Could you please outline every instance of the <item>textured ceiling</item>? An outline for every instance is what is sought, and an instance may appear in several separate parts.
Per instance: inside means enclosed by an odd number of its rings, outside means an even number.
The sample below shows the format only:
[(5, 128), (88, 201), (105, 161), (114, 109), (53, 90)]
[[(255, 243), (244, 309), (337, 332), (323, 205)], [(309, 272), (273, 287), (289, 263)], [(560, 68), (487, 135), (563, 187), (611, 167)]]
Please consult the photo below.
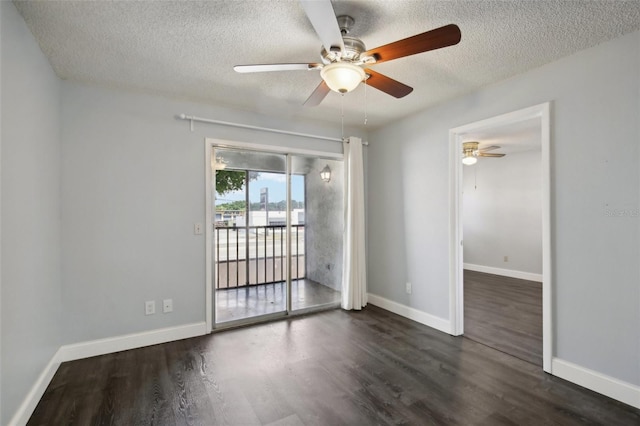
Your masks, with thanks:
[(343, 97), (331, 92), (319, 107), (301, 107), (320, 80), (318, 71), (293, 71), (272, 73), (238, 74), (231, 68), (237, 64), (303, 62), (318, 62), (321, 44), (297, 0), (251, 1), (199, 1), (19, 1), (15, 3), (60, 78), (160, 94), (288, 117), (301, 117), (339, 122), (343, 106), (345, 124), (362, 125), (366, 108), (369, 127), (378, 127), (420, 110), (640, 28), (640, 1), (457, 1), (401, 1), (377, 0), (333, 2), (336, 15), (349, 14), (357, 20), (351, 35), (361, 38), (369, 49), (451, 23), (458, 24), (463, 39), (458, 45), (376, 65), (372, 68), (413, 87), (414, 91), (403, 99), (396, 99), (364, 85)]

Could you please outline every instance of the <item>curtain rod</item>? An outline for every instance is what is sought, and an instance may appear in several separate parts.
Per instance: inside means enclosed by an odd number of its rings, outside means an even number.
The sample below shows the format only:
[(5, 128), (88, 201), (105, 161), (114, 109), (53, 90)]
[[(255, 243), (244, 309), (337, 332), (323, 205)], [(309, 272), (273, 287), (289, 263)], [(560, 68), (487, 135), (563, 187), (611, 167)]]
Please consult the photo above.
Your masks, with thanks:
[[(262, 131), (281, 134), (305, 137), (342, 143), (344, 140), (341, 138), (337, 138), (325, 136), (303, 133), (271, 128), (250, 125), (230, 122), (210, 119), (193, 116), (189, 116), (183, 113), (177, 116), (178, 119), (190, 121), (190, 128), (192, 132), (194, 130), (193, 123), (197, 121), (205, 123), (216, 124), (232, 127), (242, 128)], [(363, 141), (362, 144), (367, 146), (368, 142)]]

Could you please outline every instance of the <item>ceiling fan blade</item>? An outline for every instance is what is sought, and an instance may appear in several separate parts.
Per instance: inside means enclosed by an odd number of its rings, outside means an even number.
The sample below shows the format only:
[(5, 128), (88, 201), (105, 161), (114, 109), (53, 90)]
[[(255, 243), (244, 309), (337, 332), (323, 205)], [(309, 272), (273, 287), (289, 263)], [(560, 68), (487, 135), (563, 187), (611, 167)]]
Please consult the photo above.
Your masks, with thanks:
[(383, 62), (408, 56), (453, 45), (459, 43), (461, 39), (461, 33), (458, 26), (454, 24), (450, 24), (445, 26), (423, 33), (388, 44), (380, 47), (368, 50), (365, 54), (367, 56), (372, 56), (376, 58), (376, 63)]
[(271, 72), (274, 71), (286, 71), (309, 70), (313, 70), (322, 68), (322, 64), (314, 63), (289, 63), (287, 64), (265, 64), (243, 65), (238, 65), (234, 66), (234, 70), (239, 73)]
[(345, 49), (341, 31), (337, 22), (335, 13), (330, 0), (300, 0), (300, 3), (326, 50), (329, 52), (332, 47), (338, 47), (343, 53)]
[(369, 75), (369, 77), (366, 81), (367, 84), (396, 98), (401, 98), (407, 95), (413, 91), (413, 88), (384, 75), (376, 72), (370, 69), (365, 69), (365, 73)]
[(323, 79), (306, 101), (304, 102), (303, 106), (311, 107), (319, 105), (326, 96), (331, 90)]
[(479, 150), (482, 154), (482, 152), (486, 152), (502, 148), (499, 146), (492, 145), (494, 146), (483, 147), (485, 148), (480, 148)]
[(499, 157), (503, 157), (507, 154), (488, 153), (479, 152), (478, 155), (478, 156), (483, 157), (494, 157), (498, 158)]

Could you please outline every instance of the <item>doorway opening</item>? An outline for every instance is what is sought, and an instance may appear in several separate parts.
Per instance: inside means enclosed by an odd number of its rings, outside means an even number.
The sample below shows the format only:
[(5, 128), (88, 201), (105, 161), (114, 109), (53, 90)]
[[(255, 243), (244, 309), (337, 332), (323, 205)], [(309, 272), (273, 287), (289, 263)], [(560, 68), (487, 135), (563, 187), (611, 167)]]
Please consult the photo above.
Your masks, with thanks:
[[(536, 294), (534, 281), (541, 281), (542, 317), (542, 348), (529, 361), (542, 365), (545, 371), (550, 372), (552, 348), (551, 305), (550, 218), (550, 180), (549, 153), (550, 137), (549, 104), (547, 103), (458, 127), (450, 130), (451, 190), (451, 229), (450, 318), (453, 335), (460, 335), (465, 333), (465, 282), (469, 282), (469, 298), (478, 296), (474, 290), (482, 287), (489, 280), (506, 287), (505, 297), (512, 297), (515, 301), (511, 309), (521, 302), (515, 299), (530, 290), (534, 299)], [(493, 200), (473, 198), (478, 183), (478, 173), (484, 173), (483, 177), (489, 177), (491, 173), (483, 165), (482, 160), (500, 161), (500, 158), (480, 159), (477, 163), (482, 167), (472, 170), (462, 164), (462, 142), (502, 133), (512, 135), (516, 128), (524, 132), (535, 133), (539, 151), (525, 154), (527, 147), (517, 146), (511, 149), (511, 157), (520, 161), (530, 161), (538, 155), (538, 184), (537, 192), (540, 206), (539, 225), (537, 241), (543, 247), (538, 257), (509, 259), (509, 253), (500, 253), (501, 265), (486, 259), (486, 252), (492, 251), (494, 258), (498, 257), (495, 250), (500, 251), (500, 241), (484, 239), (478, 233), (474, 239), (474, 230), (467, 226), (470, 247), (466, 248), (465, 225), (465, 196), (468, 206), (476, 202), (475, 208), (485, 208), (496, 202), (494, 190)], [(500, 340), (507, 342), (510, 337), (498, 329), (494, 335), (499, 346)], [(509, 216), (496, 219), (495, 225), (507, 225)], [(480, 185), (495, 185), (497, 181), (481, 180)], [(512, 271), (518, 269), (534, 271), (518, 275)], [(505, 145), (504, 141), (497, 143), (487, 139), (488, 145)], [(470, 260), (485, 265), (481, 266), (470, 262), (464, 257), (465, 249)], [(496, 348), (509, 353), (509, 345)], [(519, 350), (526, 352), (526, 347), (531, 342), (525, 342)], [(513, 317), (519, 319), (527, 316), (522, 312)], [(507, 263), (510, 261), (521, 262), (520, 266)], [(526, 359), (522, 352), (512, 354)], [(541, 263), (541, 270), (530, 264)], [(463, 193), (467, 177), (467, 194)], [(517, 289), (519, 285), (523, 293), (519, 295)], [(535, 235), (529, 236), (532, 241), (536, 239)], [(468, 222), (475, 218), (466, 216)], [(488, 312), (492, 306), (484, 306)], [(487, 191), (487, 196), (491, 197), (491, 191)], [(511, 277), (501, 279), (505, 274)], [(496, 291), (495, 286), (489, 290)], [(522, 266), (528, 262), (530, 266)], [(532, 286), (526, 287), (527, 282)], [(469, 331), (473, 332), (470, 324)]]

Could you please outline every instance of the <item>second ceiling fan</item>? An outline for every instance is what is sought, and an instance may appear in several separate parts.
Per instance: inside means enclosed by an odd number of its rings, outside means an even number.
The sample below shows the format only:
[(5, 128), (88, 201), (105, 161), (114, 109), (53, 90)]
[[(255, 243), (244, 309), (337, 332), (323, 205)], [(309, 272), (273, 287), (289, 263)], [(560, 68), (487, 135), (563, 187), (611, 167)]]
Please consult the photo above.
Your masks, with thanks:
[(463, 154), (462, 162), (466, 165), (474, 165), (477, 161), (477, 157), (489, 157), (500, 158), (505, 156), (507, 154), (499, 153), (493, 153), (487, 152), (494, 150), (502, 148), (494, 145), (482, 148), (479, 148), (479, 142), (475, 141), (469, 141), (462, 144), (463, 148), (462, 154)]
[(367, 50), (364, 43), (359, 39), (348, 35), (355, 21), (352, 17), (345, 15), (336, 17), (330, 0), (299, 0), (322, 43), (321, 55), (322, 63), (295, 63), (240, 65), (234, 67), (235, 71), (241, 73), (305, 70), (320, 70), (322, 81), (305, 102), (305, 106), (317, 106), (331, 90), (340, 93), (346, 93), (352, 91), (363, 81), (379, 90), (400, 99), (412, 92), (413, 88), (377, 72), (367, 67), (375, 64), (454, 45), (461, 41), (461, 33), (459, 27), (451, 24), (372, 49)]

